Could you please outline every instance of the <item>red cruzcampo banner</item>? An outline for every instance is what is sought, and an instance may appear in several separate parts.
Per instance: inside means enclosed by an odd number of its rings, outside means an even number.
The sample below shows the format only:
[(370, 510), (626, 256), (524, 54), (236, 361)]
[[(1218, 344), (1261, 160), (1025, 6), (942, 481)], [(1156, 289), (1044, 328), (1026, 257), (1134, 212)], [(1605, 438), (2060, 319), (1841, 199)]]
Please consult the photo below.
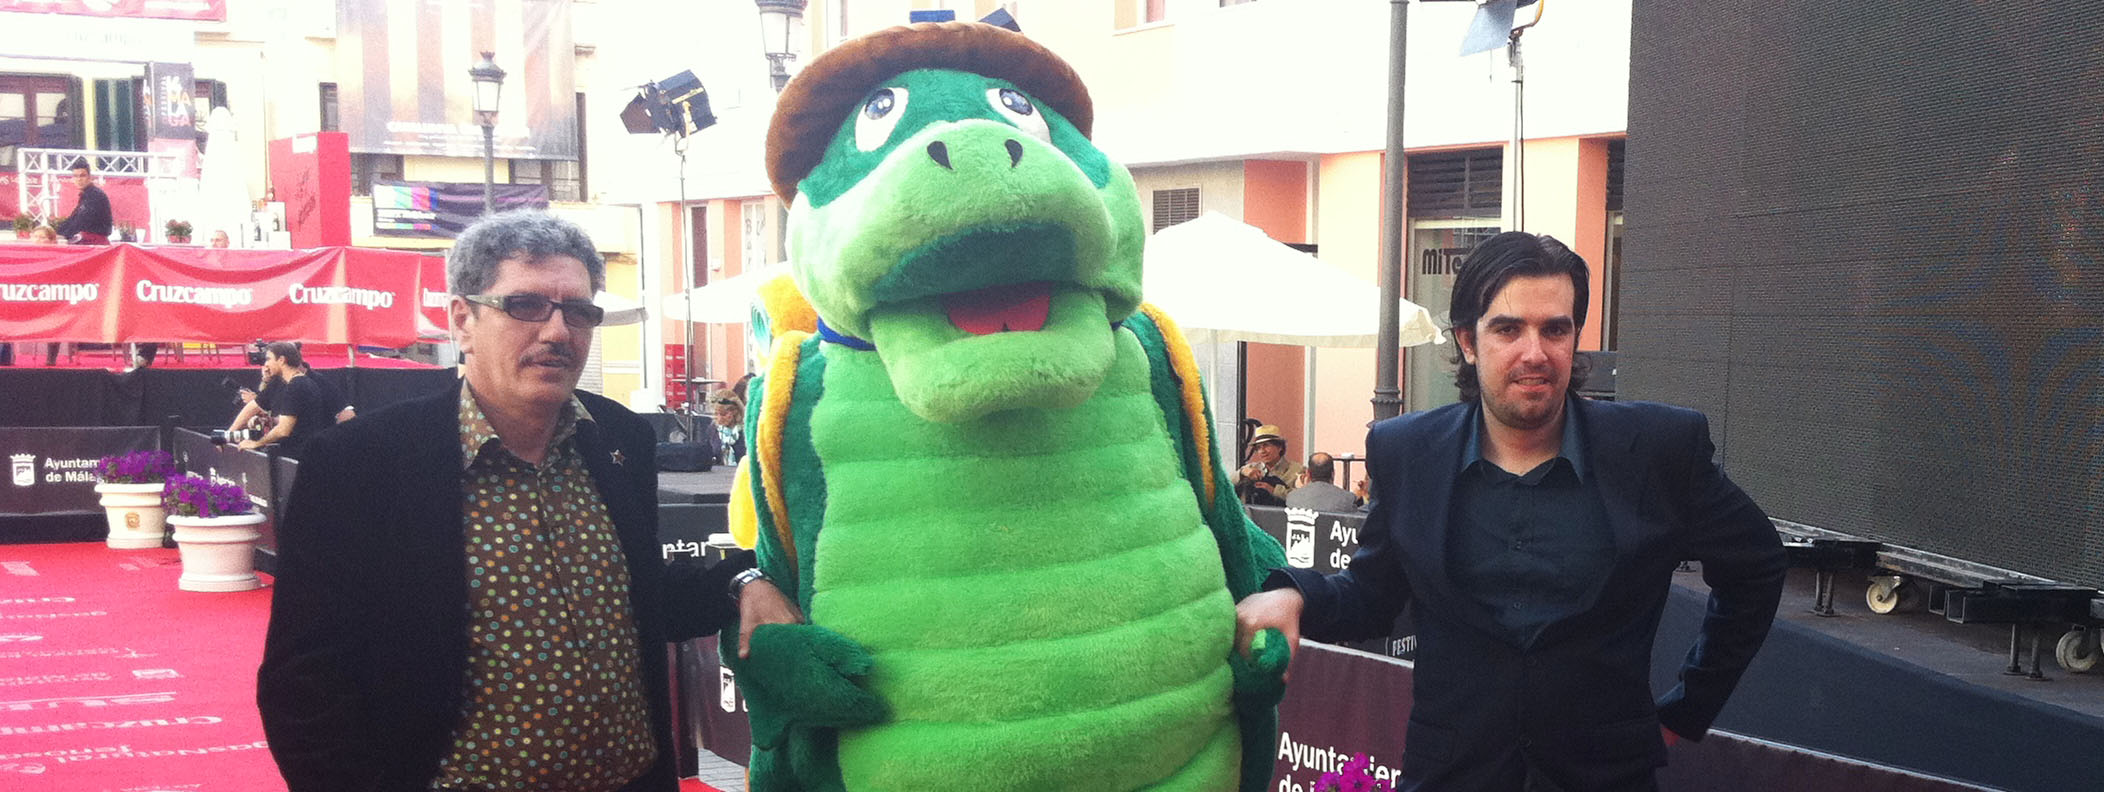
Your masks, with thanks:
[(0, 0), (0, 12), (51, 13), (104, 17), (117, 17), (211, 21), (224, 21), (226, 17), (226, 0)]
[[(370, 189), (373, 211), (373, 235), (381, 237), (455, 238), (471, 224), (485, 214), (483, 184), (374, 180)], [(495, 212), (523, 209), (547, 210), (550, 199), (548, 187), (542, 184), (496, 184), (491, 189)]]
[(138, 341), (242, 343), (260, 339), (402, 347), (417, 341), (422, 277), (427, 257), (418, 253), (350, 248), (268, 251), (119, 245), (104, 247), (0, 245), (0, 341), (67, 341), (112, 343)]
[(350, 206), (351, 180), (347, 136), (341, 132), (318, 132), (271, 141), (269, 149), (270, 183), (278, 201), (285, 203), (286, 223), (294, 249), (351, 245)]

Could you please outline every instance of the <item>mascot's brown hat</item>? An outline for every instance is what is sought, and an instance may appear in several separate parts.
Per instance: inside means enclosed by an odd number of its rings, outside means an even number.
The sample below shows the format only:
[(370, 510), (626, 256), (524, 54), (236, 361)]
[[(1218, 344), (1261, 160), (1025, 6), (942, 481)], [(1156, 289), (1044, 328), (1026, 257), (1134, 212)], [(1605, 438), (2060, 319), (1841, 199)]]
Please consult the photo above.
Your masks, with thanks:
[(1011, 30), (977, 22), (941, 22), (898, 26), (850, 40), (818, 56), (787, 85), (778, 101), (766, 141), (766, 164), (773, 189), (784, 201), (794, 201), (797, 184), (815, 168), (844, 119), (883, 81), (910, 70), (929, 68), (955, 69), (1008, 80), (1040, 101), (1052, 106), (1085, 136), (1092, 134), (1093, 108), (1087, 91), (1071, 66), (1043, 46)]

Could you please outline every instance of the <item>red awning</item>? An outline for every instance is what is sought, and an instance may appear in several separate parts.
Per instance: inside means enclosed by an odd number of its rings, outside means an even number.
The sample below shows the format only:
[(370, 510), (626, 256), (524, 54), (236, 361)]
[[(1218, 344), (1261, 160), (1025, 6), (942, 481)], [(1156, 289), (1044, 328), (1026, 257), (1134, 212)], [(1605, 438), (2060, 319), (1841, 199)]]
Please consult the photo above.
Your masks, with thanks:
[(241, 343), (257, 339), (404, 347), (444, 327), (444, 269), (441, 257), (409, 252), (342, 247), (273, 251), (120, 244), (106, 247), (0, 244), (0, 341), (66, 341), (111, 343), (145, 341)]

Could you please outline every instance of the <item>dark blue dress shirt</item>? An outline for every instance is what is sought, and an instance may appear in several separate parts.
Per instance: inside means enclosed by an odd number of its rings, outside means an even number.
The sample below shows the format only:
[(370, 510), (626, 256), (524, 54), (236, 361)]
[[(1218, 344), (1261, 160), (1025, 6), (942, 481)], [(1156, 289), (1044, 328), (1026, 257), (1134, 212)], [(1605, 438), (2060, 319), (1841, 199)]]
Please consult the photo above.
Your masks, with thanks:
[(1594, 476), (1588, 475), (1583, 435), (1576, 412), (1567, 402), (1559, 455), (1518, 476), (1488, 461), (1482, 454), (1483, 417), (1479, 408), (1459, 464), (1463, 467), (1455, 482), (1449, 523), (1448, 568), (1460, 592), (1488, 609), (1506, 641), (1522, 649), (1530, 648), (1546, 626), (1587, 609), (1612, 568), (1616, 547)]

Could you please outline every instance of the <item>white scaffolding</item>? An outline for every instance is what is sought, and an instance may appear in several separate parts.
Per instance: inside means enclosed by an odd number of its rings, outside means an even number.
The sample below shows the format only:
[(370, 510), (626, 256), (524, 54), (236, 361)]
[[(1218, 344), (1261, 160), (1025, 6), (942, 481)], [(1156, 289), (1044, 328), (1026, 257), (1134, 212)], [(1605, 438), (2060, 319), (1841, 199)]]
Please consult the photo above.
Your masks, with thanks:
[(148, 187), (148, 221), (140, 230), (140, 241), (161, 238), (161, 205), (165, 197), (172, 198), (171, 194), (181, 179), (179, 156), (169, 153), (32, 148), (16, 149), (16, 165), (18, 176), (18, 204), (21, 212), (32, 215), (39, 224), (52, 224), (60, 216), (60, 186), (75, 167), (87, 162), (97, 177), (141, 178)]

